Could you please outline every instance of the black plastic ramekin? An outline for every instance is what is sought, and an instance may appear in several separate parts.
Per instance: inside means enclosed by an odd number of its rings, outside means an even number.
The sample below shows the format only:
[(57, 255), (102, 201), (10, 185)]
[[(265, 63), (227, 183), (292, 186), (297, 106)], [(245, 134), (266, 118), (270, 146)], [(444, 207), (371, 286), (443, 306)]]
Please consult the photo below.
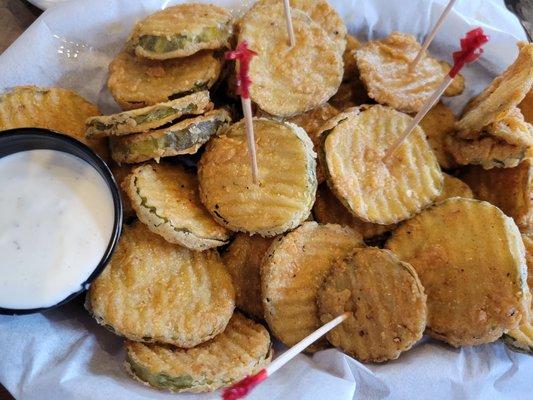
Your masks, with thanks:
[(87, 162), (100, 174), (107, 184), (112, 196), (114, 207), (114, 220), (112, 233), (107, 247), (99, 263), (86, 281), (81, 284), (80, 290), (70, 295), (55, 305), (48, 307), (29, 309), (10, 309), (0, 307), (0, 314), (11, 315), (20, 315), (40, 312), (58, 307), (70, 301), (85, 291), (88, 286), (103, 270), (108, 263), (114, 251), (120, 237), (122, 226), (122, 205), (119, 188), (107, 164), (86, 145), (68, 136), (45, 129), (37, 128), (19, 128), (0, 132), (0, 158), (19, 152), (38, 149), (55, 150), (71, 154)]

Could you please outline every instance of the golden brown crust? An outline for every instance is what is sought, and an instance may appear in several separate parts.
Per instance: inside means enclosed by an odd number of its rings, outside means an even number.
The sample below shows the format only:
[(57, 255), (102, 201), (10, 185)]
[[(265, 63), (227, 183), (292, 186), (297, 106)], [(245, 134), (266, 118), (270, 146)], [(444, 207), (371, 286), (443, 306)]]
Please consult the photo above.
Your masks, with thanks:
[(201, 158), (198, 171), (199, 175), (201, 200), (215, 219), (221, 224), (232, 230), (267, 236), (273, 236), (294, 228), (308, 217), (314, 200), (317, 184), (315, 172), (316, 166), (311, 141), (305, 132), (294, 124), (261, 118), (253, 118), (259, 174), (259, 186), (253, 183), (250, 166), (244, 120), (238, 122), (211, 140)]
[(246, 13), (240, 24), (239, 42), (247, 41), (250, 48), (259, 53), (251, 61), (249, 75), (252, 81), (250, 89), (250, 98), (263, 110), (275, 116), (289, 117), (312, 109), (326, 102), (337, 90), (341, 82), (343, 73), (342, 52), (339, 52), (335, 44), (321, 27), (310, 19), (308, 15), (297, 9), (292, 9), (292, 18), (296, 40), (296, 44), (292, 49), (288, 46), (283, 4), (267, 5), (259, 3)]
[(431, 203), (441, 191), (443, 178), (439, 165), (425, 138), (423, 130), (418, 126), (396, 151), (388, 163), (382, 161), (387, 151), (410, 123), (411, 117), (388, 107), (376, 105), (347, 110), (327, 123), (323, 128), (325, 137), (324, 148), (324, 158), (328, 184), (338, 198), (352, 213), (363, 221), (385, 225), (396, 223), (409, 218)]
[[(348, 37), (346, 27), (341, 17), (328, 2), (327, 0), (291, 0), (290, 3), (291, 8), (295, 8), (304, 12), (323, 29), (324, 29), (332, 41), (336, 44), (337, 50), (340, 54), (344, 53), (345, 49), (348, 45), (347, 41)], [(279, 4), (279, 0), (260, 0), (260, 4), (268, 4), (272, 5)]]
[(92, 116), (101, 115), (98, 107), (72, 91), (56, 87), (47, 88), (32, 86), (20, 86), (0, 95), (0, 131), (10, 129), (26, 127), (36, 127), (48, 129), (70, 136), (85, 144), (106, 161), (110, 159), (107, 139), (85, 139), (85, 120)]
[(512, 217), (522, 232), (528, 232), (533, 230), (533, 172), (531, 164), (531, 160), (528, 158), (514, 168), (497, 168), (489, 170), (485, 170), (480, 167), (474, 166), (469, 167), (460, 177), (470, 186), (474, 193), (476, 198), (490, 202), (499, 208), (507, 215)]
[(173, 98), (209, 88), (218, 80), (222, 69), (222, 60), (211, 51), (203, 51), (189, 57), (163, 61), (165, 62), (141, 59), (126, 51), (121, 51), (109, 65), (109, 75), (107, 85), (116, 102), (125, 110), (130, 110), (168, 101)]
[(156, 344), (148, 344), (125, 341), (126, 357), (126, 369), (133, 378), (147, 385), (172, 392), (190, 392), (195, 393), (211, 391), (227, 386), (245, 377), (256, 373), (269, 364), (272, 356), (270, 336), (263, 326), (235, 313), (224, 331), (211, 340), (191, 349), (184, 349)]
[(455, 131), (455, 127), (456, 119), (451, 109), (446, 106), (441, 102), (440, 102), (432, 108), (421, 121), (420, 125), (424, 131), (431, 147), (436, 156), (440, 166), (445, 169), (455, 168), (457, 165), (452, 156), (448, 152), (446, 148), (446, 137), (451, 136)]
[[(320, 284), (335, 260), (344, 257), (356, 248), (364, 245), (360, 234), (350, 228), (331, 224), (322, 225), (315, 222), (305, 222), (300, 227), (275, 241), (265, 256), (261, 272), (263, 304), (265, 309), (265, 318), (274, 335), (287, 346), (292, 346), (319, 327), (320, 323), (317, 311), (316, 297)], [(316, 350), (324, 345), (323, 341), (312, 346), (308, 351)]]
[(137, 56), (161, 60), (186, 57), (205, 49), (214, 50), (229, 46), (229, 41), (232, 35), (233, 29), (230, 11), (212, 4), (179, 4), (159, 11), (138, 22), (128, 40), (127, 46), (134, 49)]
[(275, 238), (264, 238), (258, 235), (249, 236), (243, 233), (238, 233), (222, 256), (222, 258), (232, 278), (236, 294), (236, 305), (239, 309), (252, 316), (259, 319), (264, 319), (264, 314), (261, 293), (261, 281), (260, 270), (263, 257)]
[(441, 193), (434, 201), (436, 203), (452, 197), (474, 198), (473, 192), (467, 184), (461, 180), (455, 177), (445, 173), (443, 173), (444, 178), (443, 185), (443, 189)]
[[(369, 96), (381, 104), (388, 105), (401, 111), (412, 113), (417, 113), (440, 84), (442, 80), (449, 70), (450, 66), (427, 55), (422, 58), (413, 72), (408, 71), (411, 61), (415, 58), (421, 47), (414, 36), (398, 32), (393, 32), (387, 38), (367, 42), (355, 52), (357, 63), (361, 78), (368, 90)], [(455, 83), (444, 95), (451, 96), (460, 94), (464, 88), (464, 81), (459, 74)]]
[(398, 255), (400, 259), (411, 264), (415, 269), (425, 289), (428, 307), (428, 333), (432, 336), (445, 341), (454, 346), (475, 345), (496, 341), (504, 332), (517, 327), (525, 311), (527, 296), (525, 251), (518, 229), (512, 220), (491, 204), (473, 199), (452, 198), (431, 207), (400, 226), (386, 243), (386, 247)]
[(210, 339), (223, 331), (233, 312), (235, 295), (231, 280), (216, 250), (197, 252), (169, 243), (159, 236), (149, 231), (145, 225), (138, 221), (129, 226), (125, 226), (118, 246), (109, 264), (102, 273), (92, 284), (88, 293), (86, 306), (99, 323), (109, 327), (116, 333), (136, 341), (168, 343), (187, 348), (193, 347)]
[(359, 73), (356, 62), (355, 51), (359, 49), (363, 45), (358, 39), (353, 36), (348, 34), (346, 37), (346, 48), (343, 55), (344, 70), (343, 81), (348, 81), (359, 80)]
[(456, 127), (461, 138), (472, 133), (480, 132), (488, 125), (498, 121), (506, 117), (512, 109), (516, 108), (530, 90), (533, 83), (533, 44), (522, 43), (518, 43), (519, 49), (519, 53), (518, 57), (512, 65), (502, 74), (494, 79), (492, 83), (480, 94), (470, 102), (462, 117), (458, 122)]
[(339, 200), (335, 196), (325, 183), (318, 186), (315, 203), (313, 207), (313, 215), (316, 221), (323, 224), (337, 224), (343, 226), (348, 226), (356, 231), (361, 233), (364, 239), (372, 239), (384, 234), (394, 229), (397, 225), (381, 225), (365, 222), (353, 216)]
[(135, 211), (132, 206), (131, 202), (128, 196), (124, 190), (122, 185), (124, 181), (128, 176), (131, 172), (133, 167), (132, 165), (118, 165), (114, 162), (109, 166), (114, 177), (120, 192), (121, 196), (122, 203), (123, 209), (123, 220), (126, 222), (135, 216)]
[(135, 168), (125, 182), (124, 187), (139, 218), (153, 232), (161, 236), (168, 241), (191, 249), (199, 251), (220, 246), (228, 242), (230, 233), (223, 227), (217, 224), (199, 200), (197, 176), (192, 172), (188, 171), (177, 165), (149, 163)]
[(531, 124), (533, 124), (533, 89), (531, 90), (530, 90), (526, 96), (519, 105), (519, 107), (524, 117), (525, 121)]
[(374, 248), (357, 249), (353, 254), (341, 261), (333, 268), (320, 289), (317, 299), (321, 321), (325, 323), (346, 312), (352, 313), (347, 320), (327, 334), (328, 341), (348, 354), (363, 362), (381, 362), (398, 358), (400, 353), (409, 349), (422, 338), (426, 323), (427, 310), (424, 290), (413, 267), (399, 260), (391, 251)]

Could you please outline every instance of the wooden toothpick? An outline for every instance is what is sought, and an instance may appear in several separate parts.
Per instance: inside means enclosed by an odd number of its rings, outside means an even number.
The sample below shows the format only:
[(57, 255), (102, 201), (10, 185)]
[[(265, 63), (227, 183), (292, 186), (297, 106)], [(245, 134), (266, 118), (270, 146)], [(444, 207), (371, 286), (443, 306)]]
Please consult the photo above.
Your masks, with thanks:
[(440, 16), (438, 20), (430, 32), (425, 39), (421, 48), (414, 60), (413, 60), (409, 66), (409, 71), (413, 71), (423, 56), (425, 52), (436, 35), (437, 31), (441, 26), (457, 0), (450, 0), (448, 4)]
[(293, 28), (291, 12), (291, 8), (289, 0), (283, 0), (284, 4), (286, 23), (288, 35), (289, 39), (290, 47), (294, 47), (296, 42), (295, 41), (295, 37)]
[(239, 63), (239, 70), (237, 78), (237, 92), (241, 97), (241, 101), (246, 128), (247, 140), (247, 145), (250, 161), (253, 183), (255, 184), (259, 184), (259, 173), (257, 159), (251, 104), (249, 92), (249, 87), (252, 82), (248, 74), (251, 58), (258, 54), (249, 48), (246, 41), (239, 43), (234, 51), (230, 51), (225, 54), (226, 59), (237, 60)]
[(247, 377), (233, 385), (223, 391), (223, 400), (237, 400), (242, 398), (249, 394), (252, 389), (271, 375), (321, 337), (347, 319), (352, 313), (346, 312), (327, 323), (302, 340), (285, 352), (275, 360), (271, 364), (254, 375)]
[(464, 38), (460, 40), (461, 50), (453, 53), (454, 64), (440, 85), (430, 97), (402, 134), (386, 152), (382, 160), (385, 163), (389, 162), (394, 152), (398, 149), (428, 112), (437, 102), (458, 73), (467, 63), (471, 63), (479, 58), (483, 51), (482, 46), (489, 40), (481, 28), (477, 28), (468, 32)]

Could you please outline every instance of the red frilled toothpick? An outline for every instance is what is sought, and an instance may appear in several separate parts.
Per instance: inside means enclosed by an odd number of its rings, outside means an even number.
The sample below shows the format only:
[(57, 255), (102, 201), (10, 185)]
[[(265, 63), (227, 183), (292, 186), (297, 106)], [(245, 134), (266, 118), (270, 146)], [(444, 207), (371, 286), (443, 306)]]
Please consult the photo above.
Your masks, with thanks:
[(454, 64), (438, 88), (428, 100), (420, 111), (416, 115), (408, 127), (401, 136), (387, 151), (383, 159), (385, 163), (389, 161), (393, 154), (425, 116), (429, 111), (438, 101), (444, 92), (452, 82), (455, 77), (465, 65), (478, 59), (483, 52), (482, 46), (488, 42), (489, 38), (484, 33), (482, 28), (477, 28), (468, 32), (465, 37), (460, 40), (461, 50), (453, 53)]
[(252, 174), (254, 184), (258, 184), (259, 180), (258, 177), (259, 173), (258, 172), (257, 159), (253, 126), (251, 103), (249, 92), (249, 87), (252, 82), (249, 76), (249, 67), (252, 57), (258, 54), (249, 48), (245, 40), (237, 45), (236, 50), (226, 52), (225, 57), (230, 60), (237, 60), (239, 63), (239, 69), (237, 77), (237, 94), (240, 94), (242, 106), (246, 126), (248, 149), (251, 164)]
[(284, 353), (268, 366), (260, 371), (256, 375), (249, 376), (231, 386), (223, 391), (223, 400), (237, 400), (243, 398), (249, 394), (256, 386), (267, 378), (310, 345), (349, 317), (352, 313), (346, 312), (327, 323), (302, 340)]

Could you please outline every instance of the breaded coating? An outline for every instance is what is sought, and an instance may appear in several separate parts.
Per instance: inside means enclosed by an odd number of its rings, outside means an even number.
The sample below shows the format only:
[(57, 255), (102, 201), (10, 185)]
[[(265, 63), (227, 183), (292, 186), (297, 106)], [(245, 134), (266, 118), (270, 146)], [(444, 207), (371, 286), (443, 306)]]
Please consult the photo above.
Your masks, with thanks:
[(253, 124), (256, 144), (259, 175), (259, 185), (253, 183), (247, 146), (246, 130), (244, 120), (239, 121), (210, 141), (201, 157), (198, 168), (201, 200), (215, 219), (221, 224), (231, 230), (266, 236), (273, 236), (295, 228), (309, 216), (314, 201), (317, 184), (315, 154), (312, 149), (312, 142), (303, 129), (291, 123), (262, 118), (253, 118)]
[(365, 248), (357, 250), (336, 265), (325, 280), (318, 293), (318, 304), (321, 322), (326, 323), (345, 312), (352, 313), (343, 323), (329, 332), (326, 337), (330, 343), (362, 362), (381, 362), (397, 359), (401, 353), (410, 349), (423, 335), (426, 325), (427, 310), (424, 289), (412, 265), (400, 261), (391, 251), (375, 248)]
[(403, 132), (412, 118), (389, 107), (375, 105), (347, 110), (331, 120), (323, 127), (325, 139), (324, 146), (324, 163), (329, 187), (352, 214), (364, 221), (384, 225), (394, 224), (411, 217), (433, 202), (442, 190), (443, 176), (437, 161), (426, 140), (423, 130), (418, 126), (396, 151), (388, 163), (382, 162), (386, 152)]
[(138, 221), (129, 226), (124, 226), (122, 236), (115, 252), (109, 264), (101, 274), (92, 284), (87, 295), (86, 307), (95, 318), (99, 324), (104, 325), (115, 333), (134, 341), (167, 343), (186, 348), (194, 347), (214, 337), (224, 330), (233, 313), (235, 296), (231, 278), (225, 268), (216, 250), (197, 252), (170, 243), (152, 232), (143, 224)]
[(522, 232), (528, 232), (533, 231), (533, 171), (530, 158), (526, 158), (522, 163), (512, 168), (497, 168), (489, 170), (485, 170), (480, 167), (472, 166), (464, 171), (461, 177), (471, 188), (474, 193), (476, 198), (490, 202), (499, 208), (507, 215), (512, 217)]
[(337, 224), (343, 226), (348, 226), (356, 231), (361, 233), (364, 239), (370, 239), (378, 237), (394, 229), (397, 225), (382, 225), (365, 222), (352, 215), (340, 201), (335, 196), (326, 184), (321, 184), (318, 188), (315, 203), (313, 207), (313, 215), (316, 221), (323, 224)]
[[(327, 0), (290, 0), (290, 7), (303, 11), (305, 13), (324, 30), (335, 44), (339, 53), (343, 54), (348, 45), (347, 40), (348, 39), (347, 30), (342, 18), (333, 7), (329, 4)], [(278, 0), (261, 0), (257, 3), (264, 4), (276, 5), (281, 2)]]
[[(344, 257), (350, 253), (356, 248), (364, 246), (361, 235), (350, 228), (331, 224), (322, 225), (315, 222), (306, 222), (298, 228), (275, 241), (265, 256), (261, 272), (263, 304), (265, 311), (265, 318), (274, 336), (288, 346), (292, 346), (318, 328), (321, 324), (319, 318), (316, 297), (322, 281), (336, 260)], [(324, 347), (326, 341), (322, 340), (309, 347), (306, 351), (314, 351)]]
[(141, 59), (127, 51), (121, 51), (109, 65), (109, 75), (107, 83), (108, 88), (117, 103), (125, 110), (135, 109), (157, 104), (163, 102), (195, 92), (211, 88), (218, 79), (221, 73), (223, 60), (211, 51), (203, 51), (188, 57), (164, 61), (157, 61)]
[[(427, 55), (422, 58), (414, 71), (409, 72), (409, 65), (421, 48), (414, 36), (398, 32), (393, 32), (386, 38), (367, 42), (355, 52), (357, 64), (361, 78), (368, 90), (369, 96), (380, 104), (387, 105), (404, 112), (415, 113), (419, 111), (440, 84), (445, 76), (449, 71), (450, 67), (447, 63), (439, 61)], [(464, 78), (458, 74), (454, 81), (445, 92), (444, 96), (453, 96), (461, 94), (464, 89)]]
[(269, 364), (272, 357), (271, 341), (268, 332), (263, 326), (248, 319), (236, 312), (224, 331), (211, 340), (191, 349), (185, 349), (157, 344), (147, 344), (128, 341), (125, 342), (126, 357), (125, 366), (129, 374), (136, 380), (148, 386), (177, 393), (186, 392), (196, 393), (212, 391), (227, 386), (248, 376), (258, 372)]
[(196, 174), (178, 165), (149, 163), (135, 168), (124, 183), (124, 188), (139, 219), (153, 232), (161, 236), (168, 241), (195, 250), (200, 251), (226, 244), (230, 238), (228, 230), (216, 223), (200, 201), (198, 190), (198, 180)]
[(222, 258), (232, 278), (236, 294), (236, 305), (239, 309), (252, 316), (258, 319), (264, 319), (264, 314), (261, 293), (261, 281), (260, 270), (264, 256), (275, 238), (264, 238), (258, 235), (249, 236), (243, 233), (238, 233), (225, 252), (223, 253)]
[(73, 137), (88, 146), (105, 161), (109, 161), (108, 139), (85, 139), (85, 121), (88, 117), (100, 115), (98, 107), (72, 91), (56, 87), (17, 86), (5, 93), (0, 94), (0, 130), (28, 127), (35, 127), (49, 129)]
[(238, 42), (246, 41), (251, 49), (259, 54), (251, 59), (249, 75), (252, 82), (250, 89), (250, 97), (260, 108), (270, 114), (282, 117), (289, 117), (312, 109), (326, 102), (335, 94), (342, 80), (343, 70), (342, 54), (324, 30), (305, 13), (297, 9), (292, 9), (292, 18), (296, 42), (295, 47), (289, 47), (284, 15), (284, 8), (282, 4), (270, 5), (258, 3), (244, 15), (240, 24)]
[(233, 29), (231, 13), (225, 9), (212, 4), (190, 4), (186, 3), (168, 7), (149, 16), (136, 24), (128, 40), (127, 46), (135, 51), (136, 56), (160, 60), (186, 57), (194, 54), (201, 50), (208, 49), (212, 50), (229, 47)]
[(514, 222), (495, 206), (483, 201), (454, 197), (425, 210), (400, 226), (386, 244), (400, 259), (411, 264), (416, 271), (425, 289), (428, 307), (427, 331), (431, 336), (444, 341), (456, 347), (494, 342), (504, 333), (518, 326), (528, 305), (527, 273), (524, 246), (518, 229)]
[(443, 189), (440, 195), (435, 199), (435, 203), (442, 201), (449, 198), (453, 197), (474, 198), (473, 192), (467, 184), (458, 178), (445, 173), (443, 173), (444, 178), (443, 185)]
[(451, 110), (441, 102), (439, 102), (430, 110), (422, 120), (420, 124), (426, 135), (428, 141), (432, 149), (436, 156), (440, 166), (445, 169), (450, 169), (458, 166), (454, 159), (447, 150), (446, 145), (446, 138), (452, 135), (455, 131), (456, 118)]

